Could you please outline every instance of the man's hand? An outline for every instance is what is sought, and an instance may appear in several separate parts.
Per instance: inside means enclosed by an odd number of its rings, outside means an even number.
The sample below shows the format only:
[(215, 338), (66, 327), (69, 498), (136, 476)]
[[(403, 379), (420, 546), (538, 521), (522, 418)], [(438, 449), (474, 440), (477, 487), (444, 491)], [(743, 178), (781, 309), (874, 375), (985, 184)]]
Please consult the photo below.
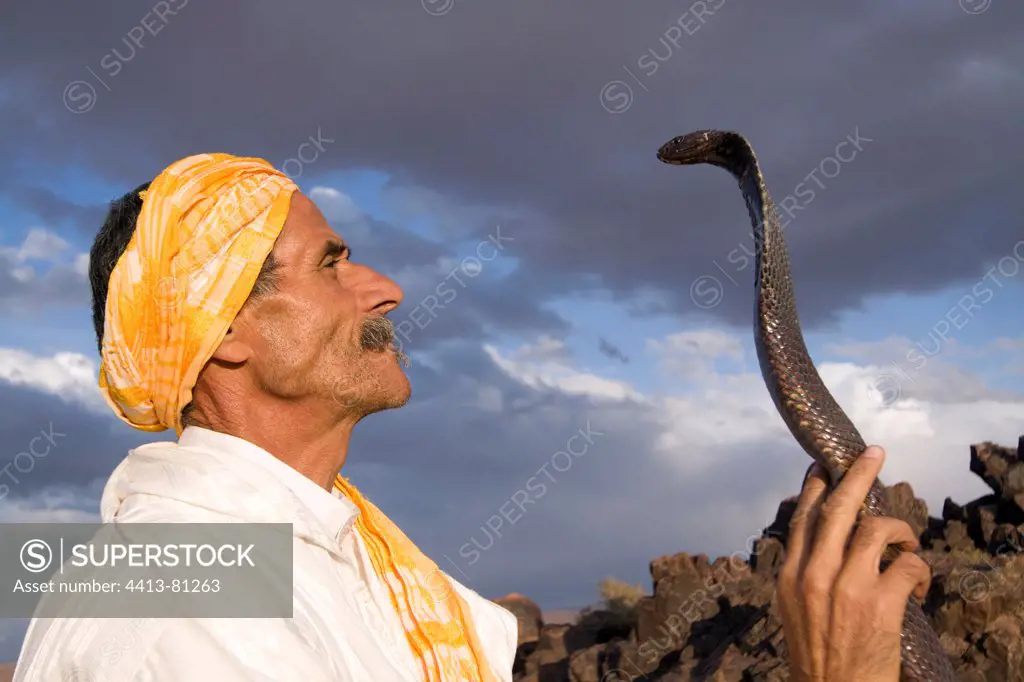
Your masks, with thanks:
[(920, 546), (909, 524), (892, 518), (870, 517), (863, 519), (851, 541), (850, 536), (859, 511), (884, 461), (884, 450), (871, 446), (853, 465), (834, 492), (827, 496), (828, 474), (816, 463), (806, 480), (790, 525), (787, 555), (778, 577), (778, 595), (793, 682), (898, 682), (900, 675), (900, 638), (907, 600), (912, 594), (923, 601), (930, 585), (932, 572), (922, 558), (905, 552), (881, 574), (879, 568), (883, 550), (892, 543), (912, 552)]

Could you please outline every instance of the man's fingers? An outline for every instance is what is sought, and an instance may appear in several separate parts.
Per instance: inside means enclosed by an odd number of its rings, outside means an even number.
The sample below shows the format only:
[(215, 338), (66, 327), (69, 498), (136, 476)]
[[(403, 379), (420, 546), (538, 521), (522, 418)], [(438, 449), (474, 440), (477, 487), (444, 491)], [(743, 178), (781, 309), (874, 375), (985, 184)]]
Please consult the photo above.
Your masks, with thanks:
[[(923, 601), (926, 596), (931, 584), (931, 570), (927, 563), (919, 556), (905, 551), (885, 569), (880, 579), (880, 586), (883, 592), (904, 602), (913, 594), (918, 600)], [(902, 622), (903, 611), (898, 615)]]
[(886, 517), (867, 517), (862, 520), (855, 533), (850, 545), (846, 563), (843, 569), (843, 573), (851, 572), (856, 575), (875, 575), (879, 574), (882, 555), (888, 545), (899, 545), (904, 551), (915, 552), (920, 544), (910, 525), (902, 520)]
[(795, 509), (790, 521), (785, 564), (790, 564), (796, 571), (802, 564), (804, 559), (810, 552), (810, 542), (813, 537), (819, 508), (825, 497), (828, 487), (828, 474), (820, 464), (816, 463), (810, 467)]
[(815, 562), (822, 561), (822, 566), (837, 571), (844, 557), (846, 544), (859, 512), (870, 489), (881, 469), (884, 459), (884, 452), (879, 446), (871, 446), (857, 459), (835, 489), (821, 506), (816, 532), (814, 552)]
[(805, 669), (800, 679), (819, 679), (824, 670), (825, 661), (821, 649), (824, 634), (827, 630), (827, 620), (822, 627), (809, 611), (800, 587), (801, 574), (810, 550), (810, 542), (813, 537), (818, 508), (828, 492), (828, 473), (816, 462), (807, 471), (796, 507), (790, 521), (785, 559), (778, 575), (778, 590), (784, 627), (788, 633), (800, 633), (800, 636), (787, 640), (792, 672), (797, 673), (798, 669)]

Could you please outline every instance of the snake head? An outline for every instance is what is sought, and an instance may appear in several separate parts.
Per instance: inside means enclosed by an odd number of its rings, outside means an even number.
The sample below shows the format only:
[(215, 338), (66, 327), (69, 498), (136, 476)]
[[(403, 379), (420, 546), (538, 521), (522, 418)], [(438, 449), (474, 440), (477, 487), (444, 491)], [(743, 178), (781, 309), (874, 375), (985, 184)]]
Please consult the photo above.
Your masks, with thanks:
[(709, 154), (714, 152), (719, 137), (722, 133), (712, 130), (702, 130), (675, 137), (662, 145), (657, 152), (657, 156), (660, 161), (675, 165), (685, 165), (703, 163)]
[(657, 152), (657, 158), (664, 163), (675, 165), (685, 165), (708, 164), (715, 165), (735, 173), (741, 172), (753, 158), (753, 152), (747, 140), (738, 133), (711, 129), (694, 131), (687, 134), (675, 137), (662, 145)]

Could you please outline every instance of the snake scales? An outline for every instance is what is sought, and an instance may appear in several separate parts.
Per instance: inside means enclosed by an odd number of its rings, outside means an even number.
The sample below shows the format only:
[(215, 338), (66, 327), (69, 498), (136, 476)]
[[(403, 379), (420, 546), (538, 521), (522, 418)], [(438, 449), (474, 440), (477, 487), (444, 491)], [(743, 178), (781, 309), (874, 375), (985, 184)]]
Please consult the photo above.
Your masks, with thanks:
[[(658, 150), (659, 161), (675, 165), (710, 164), (725, 169), (738, 180), (753, 227), (756, 258), (754, 272), (755, 296), (754, 339), (762, 375), (777, 409), (793, 435), (807, 453), (826, 468), (834, 486), (866, 447), (861, 435), (824, 385), (806, 348), (797, 312), (787, 250), (777, 210), (771, 198), (752, 147), (744, 137), (734, 132), (702, 130), (673, 138)], [(953, 682), (955, 678), (951, 663), (920, 606), (912, 598), (908, 603), (902, 632), (901, 673), (904, 682)], [(881, 482), (875, 480), (861, 513), (874, 516), (889, 516)], [(885, 552), (884, 563), (893, 560), (900, 550), (892, 546)]]

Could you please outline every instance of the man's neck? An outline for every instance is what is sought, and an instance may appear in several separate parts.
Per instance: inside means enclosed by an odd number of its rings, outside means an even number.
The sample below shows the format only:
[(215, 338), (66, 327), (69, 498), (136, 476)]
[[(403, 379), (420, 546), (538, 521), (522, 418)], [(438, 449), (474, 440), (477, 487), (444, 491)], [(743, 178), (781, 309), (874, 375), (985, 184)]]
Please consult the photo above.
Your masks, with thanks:
[(326, 490), (332, 490), (335, 478), (345, 462), (354, 423), (311, 419), (310, 412), (297, 405), (285, 407), (278, 405), (262, 408), (249, 405), (244, 414), (225, 417), (218, 415), (207, 416), (200, 411), (194, 417), (196, 425), (240, 438), (267, 451)]

